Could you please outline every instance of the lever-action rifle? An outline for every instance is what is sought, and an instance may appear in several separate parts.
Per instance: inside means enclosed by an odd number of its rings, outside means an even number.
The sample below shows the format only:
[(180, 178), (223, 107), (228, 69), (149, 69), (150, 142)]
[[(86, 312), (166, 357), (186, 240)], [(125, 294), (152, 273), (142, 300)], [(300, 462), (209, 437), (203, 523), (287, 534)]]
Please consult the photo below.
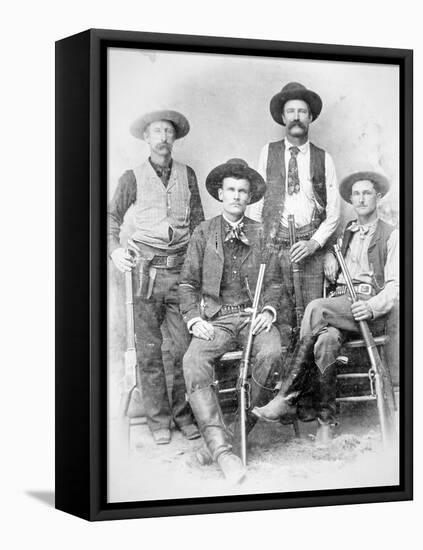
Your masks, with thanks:
[[(297, 262), (291, 262), (295, 303), (295, 317), (296, 315), (295, 325), (291, 330), (291, 334), (288, 346), (284, 349), (283, 360), (283, 364), (287, 365), (291, 364), (292, 360), (296, 353), (297, 342), (298, 342), (304, 310), (304, 304), (302, 288), (302, 279), (301, 275), (302, 271), (301, 263)], [(294, 215), (290, 214), (288, 217), (288, 225), (289, 243), (291, 249), (297, 241), (295, 219)], [(282, 383), (280, 380), (276, 385), (275, 390), (279, 390)]]
[[(385, 365), (381, 360), (373, 337), (366, 321), (359, 321), (358, 324), (365, 343), (371, 366), (371, 375), (374, 377), (378, 411), (381, 429), (382, 439), (384, 444), (392, 444), (395, 439), (394, 410), (392, 399), (392, 386), (391, 379)], [(335, 254), (344, 277), (352, 302), (357, 302), (357, 295), (355, 291), (350, 274), (339, 246), (335, 243), (334, 248)]]
[(137, 374), (136, 343), (134, 320), (133, 291), (132, 280), (132, 271), (125, 271), (125, 296), (126, 318), (126, 336), (125, 371), (120, 383), (120, 395), (119, 418), (120, 430), (123, 441), (129, 448), (129, 425), (130, 421), (128, 415), (128, 411), (132, 396), (137, 387)]
[(246, 449), (247, 445), (246, 422), (247, 418), (247, 410), (249, 407), (250, 388), (247, 379), (254, 336), (253, 331), (255, 320), (257, 316), (260, 297), (263, 284), (266, 263), (261, 263), (255, 290), (247, 342), (245, 347), (240, 365), (240, 372), (237, 386), (240, 417), (240, 435), (241, 457), (244, 467), (246, 466), (247, 458), (247, 453)]
[[(295, 303), (296, 325), (294, 329), (295, 337), (297, 337), (300, 331), (304, 310), (304, 303), (302, 289), (301, 264), (297, 262), (291, 262), (292, 270), (294, 291), (295, 299)], [(295, 244), (297, 240), (296, 236), (295, 219), (294, 215), (290, 214), (288, 217), (288, 230), (289, 234), (290, 248)]]

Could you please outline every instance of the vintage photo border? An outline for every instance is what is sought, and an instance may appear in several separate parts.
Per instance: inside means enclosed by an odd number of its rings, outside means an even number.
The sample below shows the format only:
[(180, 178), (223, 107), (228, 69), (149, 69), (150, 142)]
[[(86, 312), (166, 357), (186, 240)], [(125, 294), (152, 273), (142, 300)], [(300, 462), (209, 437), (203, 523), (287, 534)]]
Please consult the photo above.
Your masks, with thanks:
[[(412, 174), (412, 51), (406, 50), (209, 37), (98, 30), (92, 30), (56, 43), (56, 214), (57, 218), (56, 257), (57, 300), (56, 331), (56, 508), (93, 520), (210, 513), (405, 500), (412, 499)], [(291, 58), (329, 61), (346, 61), (398, 65), (400, 73), (400, 248), (401, 252), (400, 345), (400, 482), (398, 486), (264, 494), (107, 504), (107, 286), (106, 217), (107, 195), (107, 51), (109, 47)]]

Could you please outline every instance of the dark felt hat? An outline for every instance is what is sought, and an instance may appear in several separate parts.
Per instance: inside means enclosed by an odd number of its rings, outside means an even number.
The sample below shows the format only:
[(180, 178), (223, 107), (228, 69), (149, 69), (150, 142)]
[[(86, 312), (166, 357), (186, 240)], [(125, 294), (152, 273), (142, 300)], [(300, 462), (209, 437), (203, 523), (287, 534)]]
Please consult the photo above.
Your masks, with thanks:
[(313, 121), (316, 120), (320, 113), (322, 108), (322, 100), (318, 94), (308, 89), (300, 83), (294, 82), (290, 82), (283, 87), (281, 91), (273, 96), (270, 102), (270, 112), (274, 120), (279, 124), (284, 126), (285, 125), (282, 119), (282, 113), (284, 105), (287, 101), (297, 99), (305, 101), (309, 107), (312, 115)]
[(265, 192), (266, 185), (261, 175), (256, 171), (248, 166), (248, 164), (242, 159), (235, 158), (227, 160), (227, 162), (216, 167), (210, 172), (206, 179), (206, 187), (210, 195), (219, 201), (218, 193), (218, 189), (222, 187), (222, 182), (225, 177), (233, 177), (241, 179), (247, 179), (250, 183), (250, 193), (251, 195), (250, 204), (257, 202), (262, 198)]
[(144, 133), (148, 126), (152, 122), (164, 120), (169, 121), (174, 125), (176, 132), (176, 139), (181, 138), (188, 134), (190, 127), (189, 123), (186, 117), (177, 111), (169, 110), (159, 110), (157, 111), (149, 112), (136, 119), (130, 127), (130, 133), (135, 137), (139, 139), (144, 139)]
[(348, 176), (342, 180), (339, 187), (339, 191), (343, 199), (347, 202), (351, 203), (351, 197), (352, 187), (356, 182), (361, 181), (369, 181), (373, 183), (377, 192), (381, 193), (383, 197), (388, 191), (390, 186), (389, 182), (387, 178), (381, 174), (371, 171), (359, 171), (361, 172), (356, 172)]

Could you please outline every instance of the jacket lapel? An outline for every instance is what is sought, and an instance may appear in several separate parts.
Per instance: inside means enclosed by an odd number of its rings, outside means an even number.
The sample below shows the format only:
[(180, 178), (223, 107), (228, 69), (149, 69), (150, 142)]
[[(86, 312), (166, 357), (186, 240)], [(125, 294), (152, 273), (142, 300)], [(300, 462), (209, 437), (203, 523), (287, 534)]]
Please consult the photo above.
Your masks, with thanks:
[(245, 262), (245, 261), (249, 256), (252, 252), (254, 247), (259, 247), (258, 231), (259, 225), (251, 223), (250, 218), (244, 218), (244, 232), (250, 244), (249, 246), (245, 246), (243, 252), (242, 258), (241, 260), (241, 264)]
[(221, 260), (223, 266), (224, 261), (223, 242), (223, 229), (222, 231), (223, 219), (220, 215), (216, 220), (212, 232), (212, 244), (213, 248), (218, 256)]

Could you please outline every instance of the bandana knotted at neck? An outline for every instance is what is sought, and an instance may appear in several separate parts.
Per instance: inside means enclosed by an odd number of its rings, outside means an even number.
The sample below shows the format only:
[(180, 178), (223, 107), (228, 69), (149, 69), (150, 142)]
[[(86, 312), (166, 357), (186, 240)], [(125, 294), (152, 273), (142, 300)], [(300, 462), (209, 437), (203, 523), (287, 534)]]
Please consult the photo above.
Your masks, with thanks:
[(246, 245), (250, 245), (248, 239), (243, 230), (244, 228), (244, 223), (242, 222), (234, 226), (232, 226), (228, 224), (226, 224), (226, 232), (224, 241), (226, 242), (227, 241), (231, 239), (237, 239)]
[(291, 155), (288, 166), (288, 194), (291, 195), (300, 191), (300, 182), (298, 172), (297, 156), (300, 150), (297, 146), (293, 146), (289, 149)]
[(364, 239), (366, 234), (369, 232), (369, 228), (370, 227), (361, 225), (357, 222), (352, 222), (349, 228), (349, 231), (354, 232), (352, 233), (359, 232), (360, 239)]

